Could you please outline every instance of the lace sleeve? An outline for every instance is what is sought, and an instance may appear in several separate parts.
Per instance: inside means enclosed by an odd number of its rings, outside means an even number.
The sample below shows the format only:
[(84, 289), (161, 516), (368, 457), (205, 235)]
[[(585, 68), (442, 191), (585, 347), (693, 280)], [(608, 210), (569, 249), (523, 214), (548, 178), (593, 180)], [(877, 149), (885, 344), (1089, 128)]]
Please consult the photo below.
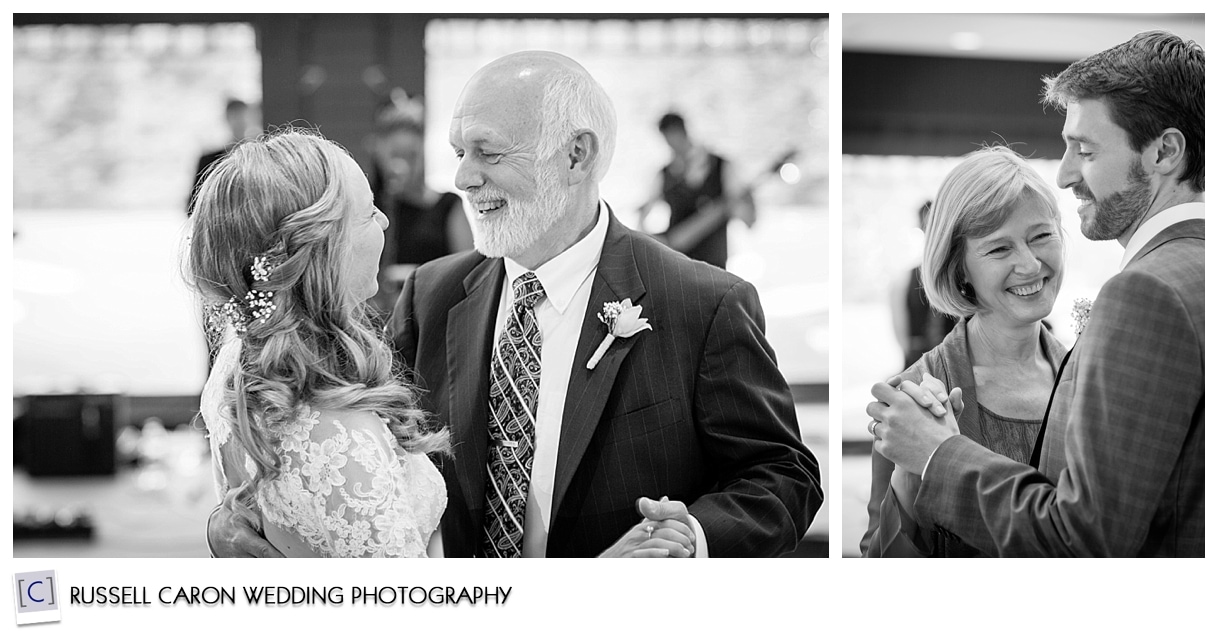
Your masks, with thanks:
[[(397, 444), (384, 421), (369, 413), (327, 414), (323, 422), (315, 411), (304, 426), (281, 444), (285, 458), (278, 494), (301, 510), (304, 504), (316, 510), (312, 520), (299, 520), (293, 527), (312, 546), (325, 554), (340, 557), (425, 557), (430, 530), (421, 528), (417, 501), (410, 492), (422, 481), (411, 481), (406, 466), (395, 449)], [(290, 499), (297, 495), (309, 498), (307, 503), (294, 504)]]

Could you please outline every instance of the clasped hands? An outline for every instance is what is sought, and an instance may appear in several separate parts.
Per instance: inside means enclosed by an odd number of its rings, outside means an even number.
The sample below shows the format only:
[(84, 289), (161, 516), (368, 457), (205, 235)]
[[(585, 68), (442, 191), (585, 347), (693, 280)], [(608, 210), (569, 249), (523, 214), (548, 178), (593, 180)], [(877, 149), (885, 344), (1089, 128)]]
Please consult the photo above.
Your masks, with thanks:
[(637, 499), (636, 508), (642, 517), (641, 521), (630, 529), (615, 543), (598, 557), (665, 557), (686, 558), (695, 556), (697, 541), (687, 508), (681, 501), (669, 500), (666, 496), (657, 501), (645, 497)]
[[(875, 439), (875, 448), (880, 454), (908, 472), (920, 476), (934, 451), (945, 441), (960, 433), (955, 417), (963, 408), (960, 388), (956, 388), (949, 394), (942, 382), (929, 374), (924, 374), (920, 385), (898, 377), (874, 384), (870, 392), (876, 400), (867, 405), (866, 412), (872, 420), (868, 427)], [(950, 401), (951, 407), (944, 406)]]

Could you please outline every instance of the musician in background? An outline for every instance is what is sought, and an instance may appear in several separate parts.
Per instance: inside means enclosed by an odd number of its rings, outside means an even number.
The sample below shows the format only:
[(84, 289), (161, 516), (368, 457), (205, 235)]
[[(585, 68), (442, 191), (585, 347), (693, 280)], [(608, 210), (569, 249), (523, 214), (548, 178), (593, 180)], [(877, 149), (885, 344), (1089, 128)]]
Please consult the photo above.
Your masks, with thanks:
[(740, 183), (727, 161), (691, 139), (686, 129), (684, 120), (679, 114), (667, 113), (659, 120), (659, 129), (672, 151), (672, 161), (661, 170), (652, 194), (639, 208), (640, 225), (655, 203), (662, 200), (670, 207), (671, 215), (668, 230), (657, 237), (674, 249), (696, 259), (725, 269), (728, 257), (727, 228), (732, 219), (740, 219), (750, 226), (755, 222), (756, 211), (750, 191)]

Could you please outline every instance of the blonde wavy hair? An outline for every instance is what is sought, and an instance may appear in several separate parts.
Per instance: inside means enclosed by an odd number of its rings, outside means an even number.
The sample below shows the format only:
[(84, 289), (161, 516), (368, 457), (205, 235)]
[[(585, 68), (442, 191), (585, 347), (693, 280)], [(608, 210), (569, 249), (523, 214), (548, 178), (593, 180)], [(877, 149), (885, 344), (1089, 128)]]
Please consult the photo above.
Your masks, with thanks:
[[(346, 215), (354, 197), (343, 179), (343, 160), (353, 160), (344, 148), (309, 129), (289, 128), (242, 142), (210, 168), (198, 190), (185, 265), (187, 281), (205, 303), (219, 304), (252, 291), (272, 292), (275, 308), (265, 320), (251, 318), (244, 334), (238, 365), (224, 386), (223, 407), (233, 421), (233, 435), (257, 465), (256, 475), (238, 491), (239, 504), (251, 509), (259, 485), (279, 475), (281, 463), (276, 452), (278, 429), (294, 420), (304, 407), (369, 411), (384, 419), (401, 447), (417, 454), (448, 451), (448, 431), (431, 429), (432, 422), (419, 406), (418, 392), (411, 386), (367, 304), (351, 297), (342, 282), (343, 252), (348, 241)], [(275, 252), (277, 264), (264, 282), (253, 279), (251, 268), (254, 257)]]

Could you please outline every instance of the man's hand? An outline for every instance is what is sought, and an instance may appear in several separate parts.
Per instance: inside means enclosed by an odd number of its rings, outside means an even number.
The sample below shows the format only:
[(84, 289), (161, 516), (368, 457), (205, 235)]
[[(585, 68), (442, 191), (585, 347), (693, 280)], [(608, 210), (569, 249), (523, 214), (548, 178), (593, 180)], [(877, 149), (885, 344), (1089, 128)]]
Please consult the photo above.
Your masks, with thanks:
[(670, 501), (665, 497), (659, 501), (643, 498), (638, 499), (636, 507), (643, 519), (640, 523), (633, 527), (599, 557), (672, 557), (683, 558), (693, 556), (697, 539), (687, 521), (689, 516), (687, 508), (679, 501)]
[(235, 508), (238, 489), (228, 491), (220, 507), (209, 518), (207, 526), (207, 540), (215, 557), (239, 557), (280, 558), (284, 556), (262, 536), (260, 525), (253, 522), (248, 512), (239, 511)]
[[(870, 393), (878, 399), (867, 406), (868, 416), (880, 423), (874, 424), (873, 432), (876, 437), (875, 449), (883, 456), (912, 473), (922, 473), (930, 457), (939, 445), (959, 432), (954, 413), (944, 408), (937, 397), (906, 380), (897, 389), (884, 382), (874, 384)], [(927, 379), (935, 380), (927, 374), (922, 382), (929, 387), (934, 387)], [(942, 412), (942, 419), (935, 417), (928, 408)], [(945, 390), (939, 382), (938, 393)]]

